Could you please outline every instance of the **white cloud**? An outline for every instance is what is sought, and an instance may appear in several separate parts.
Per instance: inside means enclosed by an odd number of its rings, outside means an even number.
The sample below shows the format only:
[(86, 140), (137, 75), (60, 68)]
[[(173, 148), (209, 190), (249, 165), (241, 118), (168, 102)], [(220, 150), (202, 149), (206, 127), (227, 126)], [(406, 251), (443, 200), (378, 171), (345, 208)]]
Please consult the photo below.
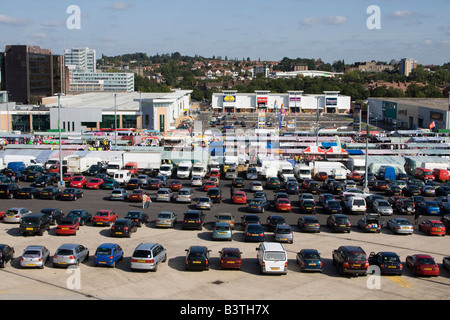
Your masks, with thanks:
[(411, 17), (415, 14), (414, 13), (408, 10), (400, 10), (396, 11), (391, 15), (395, 18), (399, 18), (403, 19)]
[(41, 24), (41, 26), (46, 27), (58, 27), (62, 25), (62, 22), (58, 21), (46, 21)]
[(120, 11), (123, 11), (128, 9), (132, 7), (133, 5), (129, 2), (116, 2), (108, 6), (108, 8)]
[(0, 23), (2, 24), (6, 24), (14, 26), (22, 26), (31, 24), (31, 21), (25, 19), (17, 18), (1, 14), (0, 15)]
[(300, 21), (300, 28), (309, 27), (319, 24), (334, 25), (339, 25), (347, 22), (347, 17), (343, 16), (327, 16), (329, 17), (319, 18), (309, 17), (305, 18)]

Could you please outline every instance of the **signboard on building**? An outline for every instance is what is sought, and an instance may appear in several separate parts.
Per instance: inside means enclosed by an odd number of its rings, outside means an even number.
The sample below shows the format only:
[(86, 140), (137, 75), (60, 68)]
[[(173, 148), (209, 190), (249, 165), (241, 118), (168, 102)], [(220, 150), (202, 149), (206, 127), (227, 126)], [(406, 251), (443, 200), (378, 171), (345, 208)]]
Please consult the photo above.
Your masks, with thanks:
[(337, 106), (337, 98), (326, 98), (326, 106)]

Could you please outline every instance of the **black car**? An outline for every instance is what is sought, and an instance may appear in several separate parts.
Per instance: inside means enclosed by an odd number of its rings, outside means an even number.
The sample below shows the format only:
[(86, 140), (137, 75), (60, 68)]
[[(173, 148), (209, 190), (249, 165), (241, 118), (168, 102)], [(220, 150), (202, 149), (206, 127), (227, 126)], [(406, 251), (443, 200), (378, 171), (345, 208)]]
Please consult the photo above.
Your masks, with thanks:
[(60, 198), (61, 192), (57, 187), (46, 187), (41, 190), (40, 191), (40, 196), (38, 196), (42, 199), (49, 199), (51, 200)]
[(415, 205), (413, 200), (409, 199), (401, 199), (395, 203), (394, 210), (398, 212), (400, 214), (408, 214), (410, 215), (415, 213)]
[(328, 228), (333, 232), (350, 232), (351, 230), (351, 225), (350, 221), (346, 215), (342, 214), (331, 214), (327, 219), (326, 223)]
[(314, 201), (310, 200), (303, 200), (299, 205), (299, 207), (300, 213), (305, 214), (316, 214), (316, 206)]
[(403, 266), (398, 255), (393, 252), (379, 252), (377, 253), (371, 252), (368, 259), (370, 265), (375, 265), (379, 267), (382, 274), (392, 274), (401, 275), (403, 272)]
[(36, 198), (40, 196), (40, 190), (34, 187), (30, 187), (24, 187), (19, 190), (16, 195), (16, 198), (23, 199), (32, 199)]
[(104, 166), (96, 164), (93, 165), (92, 165), (84, 172), (82, 173), (85, 175), (94, 176), (101, 173), (105, 173), (106, 172), (106, 168)]
[(441, 218), (440, 220), (444, 225), (446, 229), (446, 232), (449, 233), (450, 233), (450, 214), (444, 214)]
[(241, 218), (241, 223), (243, 227), (244, 228), (245, 228), (247, 224), (252, 223), (260, 223), (260, 218), (258, 214), (246, 214), (242, 217)]
[(221, 201), (222, 196), (221, 193), (221, 189), (219, 188), (209, 188), (207, 192), (207, 196), (211, 199), (213, 203), (220, 203)]
[(309, 193), (316, 194), (320, 193), (320, 186), (318, 182), (317, 181), (313, 181), (309, 183), (307, 190)]
[(45, 209), (41, 209), (40, 212), (45, 214), (49, 216), (52, 225), (59, 224), (59, 223), (64, 217), (65, 216), (64, 212), (60, 209), (56, 208), (43, 208)]
[(62, 200), (69, 200), (74, 201), (78, 199), (83, 197), (83, 191), (77, 188), (67, 188), (63, 190), (63, 191), (60, 195), (59, 199)]
[(131, 178), (125, 185), (127, 190), (131, 190), (140, 189), (142, 187), (142, 183), (141, 183), (140, 179), (136, 178)]
[(285, 224), (285, 219), (283, 216), (279, 215), (270, 215), (267, 219), (267, 226), (269, 231), (273, 231), (279, 223), (280, 224)]
[(318, 218), (314, 216), (303, 216), (305, 217), (300, 217), (297, 221), (297, 226), (300, 230), (302, 232), (312, 232), (319, 233), (320, 231), (320, 224)]
[(41, 172), (37, 171), (31, 171), (33, 172), (28, 172), (25, 176), (24, 180), (27, 182), (33, 182), (39, 178), (42, 174)]
[(435, 191), (435, 195), (438, 196), (445, 196), (445, 197), (450, 195), (450, 186), (439, 186)]
[(207, 247), (203, 246), (192, 246), (185, 250), (187, 252), (185, 262), (185, 269), (188, 270), (209, 270), (209, 259), (210, 251)]
[(240, 177), (237, 177), (233, 179), (232, 184), (235, 187), (244, 187), (245, 183), (244, 179)]
[(14, 198), (20, 189), (20, 188), (17, 184), (13, 183), (9, 183), (5, 184), (0, 184), (0, 198), (5, 198), (10, 199)]
[(35, 235), (37, 234), (42, 236), (45, 230), (49, 231), (51, 222), (49, 216), (43, 213), (38, 213), (36, 214), (30, 214), (22, 217), (20, 221), (19, 230), (24, 236), (29, 235)]
[(182, 229), (195, 229), (202, 230), (204, 222), (205, 216), (205, 215), (202, 211), (196, 210), (187, 210), (189, 211), (185, 212), (182, 224)]
[(53, 185), (54, 181), (54, 177), (50, 175), (46, 174), (40, 176), (34, 181), (33, 186), (38, 187), (46, 187), (50, 185)]
[(5, 267), (8, 261), (12, 261), (14, 258), (15, 251), (14, 248), (6, 244), (0, 244), (0, 267), (3, 268)]
[(331, 183), (329, 191), (330, 192), (335, 195), (339, 194), (341, 191), (345, 189), (345, 186), (343, 182), (339, 181), (336, 181)]
[(138, 227), (141, 227), (142, 225), (146, 225), (148, 221), (148, 215), (142, 211), (129, 211), (125, 217), (123, 218), (132, 220), (136, 223)]
[(131, 237), (131, 234), (137, 231), (137, 224), (134, 220), (130, 219), (121, 218), (116, 220), (111, 227), (110, 231), (110, 235), (113, 236), (127, 237)]
[(408, 185), (404, 188), (403, 189), (403, 194), (406, 196), (417, 196), (421, 195), (421, 190), (419, 186), (411, 184), (412, 185)]
[(80, 223), (80, 225), (84, 225), (88, 222), (91, 222), (92, 220), (92, 214), (87, 211), (88, 210), (82, 209), (76, 209), (69, 211), (65, 218), (77, 218)]

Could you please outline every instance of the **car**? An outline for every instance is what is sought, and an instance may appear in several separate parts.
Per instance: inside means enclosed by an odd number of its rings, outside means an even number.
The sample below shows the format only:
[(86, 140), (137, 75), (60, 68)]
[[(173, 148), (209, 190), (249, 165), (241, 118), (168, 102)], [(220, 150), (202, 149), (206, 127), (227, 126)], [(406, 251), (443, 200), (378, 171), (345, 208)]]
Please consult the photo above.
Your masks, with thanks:
[(220, 170), (218, 169), (211, 169), (210, 173), (209, 174), (210, 179), (211, 177), (215, 177), (220, 178), (221, 176)]
[(332, 251), (332, 258), (333, 266), (337, 266), (340, 274), (342, 275), (346, 274), (357, 275), (366, 275), (369, 264), (366, 253), (361, 247), (357, 246), (340, 246), (339, 248)]
[(419, 230), (429, 235), (438, 235), (445, 236), (446, 232), (446, 230), (445, 226), (442, 221), (438, 220), (434, 220), (428, 219), (427, 220), (423, 220), (418, 226)]
[(403, 194), (406, 196), (412, 197), (413, 196), (417, 196), (421, 195), (421, 191), (419, 186), (415, 185), (409, 185), (404, 188), (403, 189)]
[(92, 214), (87, 211), (88, 210), (82, 209), (73, 209), (67, 213), (66, 218), (77, 218), (81, 226), (85, 225), (87, 223), (92, 221)]
[(178, 202), (184, 202), (191, 203), (191, 202), (194, 198), (194, 193), (192, 189), (190, 188), (181, 188), (175, 196), (175, 201)]
[(387, 221), (386, 225), (389, 230), (396, 234), (412, 234), (414, 229), (413, 225), (411, 223), (408, 219), (396, 217), (391, 219)]
[(232, 199), (233, 204), (246, 204), (247, 202), (247, 196), (245, 192), (243, 191), (236, 191), (233, 196)]
[(92, 220), (92, 224), (95, 226), (101, 225), (104, 226), (109, 226), (113, 223), (118, 219), (118, 215), (112, 210), (99, 210), (93, 215)]
[(174, 212), (168, 211), (161, 211), (157, 216), (155, 220), (155, 227), (174, 227), (177, 222), (177, 216)]
[(304, 216), (297, 219), (297, 226), (300, 231), (303, 232), (309, 232), (320, 233), (320, 223), (316, 216)]
[(266, 209), (268, 209), (270, 205), (270, 203), (266, 200), (262, 198), (255, 198), (251, 200), (250, 201), (247, 206), (246, 210), (247, 212), (264, 213)]
[(147, 187), (148, 185), (149, 180), (150, 180), (149, 176), (145, 174), (140, 174), (142, 175), (138, 175), (137, 178), (139, 181), (141, 187)]
[(222, 248), (218, 253), (220, 254), (219, 259), (219, 268), (222, 269), (241, 269), (242, 265), (242, 252), (237, 248)]
[(124, 254), (123, 249), (118, 244), (112, 243), (104, 243), (97, 247), (95, 252), (93, 262), (94, 266), (109, 266), (114, 268), (119, 260), (123, 260)]
[(140, 189), (133, 189), (127, 196), (127, 200), (130, 202), (142, 202), (142, 199), (144, 195), (145, 194), (150, 195), (144, 191), (146, 190)]
[(232, 241), (232, 229), (228, 222), (215, 222), (213, 229), (212, 235), (212, 239), (215, 240), (223, 240)]
[(235, 228), (234, 216), (232, 214), (228, 213), (220, 213), (214, 216), (216, 220), (214, 221), (219, 222), (224, 222), (229, 224), (232, 230)]
[(15, 251), (14, 247), (11, 246), (6, 244), (0, 244), (0, 268), (5, 268), (7, 263), (10, 262), (12, 262), (14, 259)]
[(289, 199), (283, 198), (278, 198), (275, 203), (274, 206), (275, 206), (275, 210), (280, 212), (281, 211), (291, 212), (291, 203)]
[(167, 261), (167, 251), (161, 244), (157, 243), (140, 243), (134, 250), (130, 260), (130, 264), (131, 270), (148, 270), (156, 272), (160, 264)]
[(183, 187), (182, 184), (181, 180), (172, 180), (169, 185), (169, 187), (173, 192), (178, 191)]
[(333, 200), (329, 200), (324, 203), (323, 208), (325, 213), (328, 214), (338, 213), (342, 213), (342, 207), (339, 201)]
[(329, 192), (335, 195), (341, 194), (339, 193), (346, 188), (343, 182), (341, 181), (336, 181), (332, 182), (329, 188)]
[(450, 256), (446, 256), (448, 257), (444, 257), (443, 260), (442, 264), (445, 269), (450, 270)]
[(110, 235), (116, 237), (126, 237), (130, 238), (132, 233), (135, 233), (137, 230), (137, 223), (134, 221), (130, 219), (121, 218), (117, 218), (113, 223), (110, 228)]
[(78, 230), (79, 230), (80, 223), (78, 219), (76, 218), (63, 218), (58, 224), (56, 228), (56, 235), (76, 235), (77, 231)]
[(210, 198), (213, 203), (220, 203), (222, 199), (222, 195), (221, 190), (220, 188), (212, 188), (208, 189), (206, 196)]
[(44, 187), (41, 191), (40, 189), (39, 198), (42, 199), (51, 199), (49, 200), (57, 199), (59, 198), (62, 192), (59, 189), (59, 188), (51, 186), (52, 187)]
[(323, 206), (324, 206), (326, 202), (331, 200), (335, 200), (334, 195), (330, 193), (321, 193), (319, 196), (319, 198), (318, 203)]
[(55, 252), (53, 256), (52, 263), (53, 267), (67, 267), (73, 265), (77, 266), (81, 263), (89, 260), (89, 249), (81, 244), (61, 244)]
[(203, 184), (203, 180), (201, 176), (197, 175), (193, 175), (191, 179), (190, 185), (193, 186), (202, 186)]
[(351, 223), (347, 216), (343, 214), (332, 214), (327, 218), (326, 223), (328, 228), (333, 232), (346, 232), (350, 233), (351, 229)]
[(184, 215), (182, 223), (182, 229), (193, 229), (202, 230), (204, 223), (205, 218), (205, 214), (201, 211), (197, 210), (189, 210), (184, 213)]
[(384, 200), (378, 199), (374, 201), (373, 206), (373, 211), (376, 213), (383, 215), (391, 215), (393, 214), (393, 210), (392, 207), (387, 200)]
[(157, 191), (156, 195), (156, 199), (154, 200), (159, 201), (172, 202), (174, 199), (174, 195), (171, 189), (169, 188), (161, 188)]
[(127, 200), (128, 196), (128, 195), (125, 189), (121, 188), (117, 188), (113, 190), (112, 191), (109, 196), (109, 199), (112, 200), (120, 200), (122, 201)]
[(253, 199), (257, 199), (260, 198), (265, 200), (268, 201), (268, 198), (265, 192), (263, 191), (257, 191), (259, 192), (255, 192), (254, 195)]
[(17, 192), (16, 197), (16, 198), (21, 199), (33, 199), (39, 197), (40, 193), (40, 190), (34, 187), (23, 187)]
[(425, 186), (421, 188), (421, 195), (425, 197), (431, 197), (435, 196), (435, 187), (429, 185), (425, 185)]
[(359, 219), (357, 224), (360, 229), (366, 232), (373, 232), (380, 233), (381, 231), (381, 227), (380, 216), (379, 214), (375, 214), (371, 213), (373, 214), (368, 214), (360, 219)]
[(432, 256), (425, 254), (415, 254), (406, 256), (406, 263), (408, 267), (412, 269), (414, 275), (416, 276), (420, 275), (425, 276), (439, 276), (439, 267)]
[(440, 218), (442, 219), (440, 219), (442, 223), (443, 223), (445, 227), (447, 232), (449, 232), (450, 230), (450, 214), (445, 214)]
[(310, 193), (308, 193), (304, 192), (306, 193), (301, 193), (299, 197), (299, 202), (301, 203), (306, 200), (314, 201), (315, 203), (314, 195)]
[(301, 249), (296, 255), (296, 262), (299, 266), (301, 272), (309, 271), (314, 272), (323, 272), (323, 263), (321, 259), (320, 253), (315, 249)]
[(250, 188), (251, 192), (263, 191), (263, 185), (261, 181), (253, 181), (250, 183), (251, 187)]
[(203, 197), (199, 197), (197, 200), (196, 208), (199, 209), (204, 209), (211, 210), (212, 206), (212, 201), (209, 197), (205, 196)]
[(290, 225), (282, 224), (277, 224), (273, 232), (273, 236), (275, 241), (278, 242), (284, 242), (293, 243), (294, 239), (292, 228)]
[(46, 263), (50, 257), (50, 251), (45, 246), (41, 245), (30, 245), (25, 248), (20, 259), (20, 266), (23, 268), (32, 268), (37, 267), (43, 269)]
[(129, 219), (134, 221), (137, 225), (137, 227), (141, 227), (142, 225), (146, 225), (148, 221), (148, 214), (147, 214), (142, 211), (128, 211), (124, 218), (125, 219)]
[(95, 178), (92, 178), (87, 182), (85, 187), (88, 189), (100, 189), (102, 186), (104, 182), (102, 179), (97, 178), (93, 177)]
[(375, 184), (373, 186), (374, 190), (379, 191), (385, 191), (388, 187), (389, 183), (387, 181), (383, 180), (376, 180)]
[(75, 201), (78, 199), (83, 198), (83, 191), (79, 189), (75, 188), (65, 188), (62, 192), (58, 198), (60, 200), (68, 200)]
[(414, 202), (410, 199), (401, 199), (395, 203), (394, 208), (397, 213), (402, 214), (410, 215), (414, 214), (415, 210), (415, 206)]
[(69, 185), (72, 188), (84, 188), (87, 184), (87, 179), (83, 176), (74, 176)]
[(200, 271), (205, 270), (209, 270), (210, 264), (209, 266), (210, 254), (211, 250), (210, 250), (205, 246), (191, 246), (187, 249), (185, 249), (186, 253), (185, 264), (185, 270), (195, 270)]
[(247, 242), (263, 242), (265, 239), (264, 229), (262, 225), (258, 223), (248, 223), (245, 227), (243, 234), (244, 234), (244, 241)]
[(207, 180), (209, 181), (205, 181), (202, 186), (202, 190), (206, 192), (210, 189), (213, 188), (217, 188), (218, 186), (217, 182), (212, 180)]
[(412, 199), (416, 208), (417, 211), (417, 206), (420, 204), (424, 204), (426, 200), (425, 199), (424, 197), (419, 195), (420, 196), (411, 196), (411, 201)]
[(267, 218), (266, 223), (267, 221), (267, 227), (269, 231), (274, 231), (277, 225), (286, 223), (285, 217), (281, 215), (269, 215)]
[(318, 182), (316, 181), (311, 181), (308, 186), (307, 191), (310, 193), (315, 194), (319, 194), (320, 192), (320, 186)]
[(245, 182), (243, 178), (241, 177), (234, 177), (232, 181), (232, 185), (235, 187), (243, 188), (245, 186)]
[(161, 179), (154, 178), (149, 181), (148, 188), (151, 190), (158, 190), (160, 188), (164, 187), (163, 181), (159, 180)]
[(25, 216), (32, 213), (28, 209), (21, 207), (13, 207), (9, 209), (8, 209), (3, 216), (3, 222), (8, 223), (20, 223), (20, 220)]
[(418, 210), (419, 214), (424, 215), (440, 215), (440, 207), (436, 202), (432, 201), (426, 201), (416, 206), (416, 210)]
[(435, 195), (438, 196), (446, 196), (444, 197), (450, 196), (450, 186), (441, 186), (436, 189), (435, 190)]
[(125, 184), (125, 188), (128, 190), (132, 190), (142, 188), (141, 180), (136, 177), (136, 178), (132, 178), (128, 180)]
[(0, 198), (13, 199), (16, 195), (20, 189), (20, 187), (15, 183), (6, 183), (4, 184), (0, 184)]
[(257, 254), (257, 264), (259, 268), (261, 274), (266, 274), (270, 273), (275, 274), (287, 274), (288, 268), (287, 270), (288, 264), (287, 252), (282, 243), (274, 242), (263, 242), (256, 248)]
[(303, 214), (316, 214), (316, 203), (312, 200), (304, 200), (300, 202), (299, 207), (299, 212)]
[(245, 215), (241, 217), (241, 224), (244, 229), (248, 225), (246, 224), (253, 223), (260, 223), (260, 219), (259, 215), (255, 214), (243, 214)]
[(70, 183), (75, 175), (72, 173), (63, 173), (62, 180), (63, 180), (65, 184), (70, 184)]
[(281, 183), (279, 179), (280, 178), (274, 177), (269, 177), (267, 180), (265, 185), (266, 189), (272, 190), (276, 190), (281, 188)]
[(403, 264), (402, 264), (399, 256), (395, 252), (383, 251), (377, 253), (371, 252), (368, 259), (369, 265), (373, 265), (377, 266), (380, 270), (381, 274), (391, 274), (402, 275), (403, 271)]
[(49, 232), (51, 223), (49, 216), (43, 213), (33, 213), (25, 216), (20, 219), (19, 227), (19, 231), (25, 236), (30, 235), (38, 235), (42, 236), (45, 231)]
[(351, 172), (346, 175), (346, 177), (347, 179), (355, 181), (361, 181), (363, 178), (361, 173), (354, 171)]
[(328, 174), (326, 172), (322, 171), (317, 173), (315, 178), (317, 179), (315, 180), (324, 181), (327, 179), (328, 179)]
[(298, 195), (300, 191), (300, 187), (298, 182), (296, 181), (289, 181), (286, 183), (285, 190), (288, 194), (294, 194)]
[(103, 185), (102, 184), (102, 189), (111, 190), (115, 190), (113, 189), (119, 188), (120, 184), (116, 179), (111, 178), (107, 178), (106, 180), (105, 178)]
[(31, 171), (26, 174), (24, 178), (24, 181), (29, 182), (33, 182), (37, 179), (42, 175), (42, 172), (35, 171)]
[(43, 175), (41, 175), (35, 180), (34, 181), (33, 186), (36, 187), (46, 187), (53, 184), (55, 178), (50, 175), (46, 174)]

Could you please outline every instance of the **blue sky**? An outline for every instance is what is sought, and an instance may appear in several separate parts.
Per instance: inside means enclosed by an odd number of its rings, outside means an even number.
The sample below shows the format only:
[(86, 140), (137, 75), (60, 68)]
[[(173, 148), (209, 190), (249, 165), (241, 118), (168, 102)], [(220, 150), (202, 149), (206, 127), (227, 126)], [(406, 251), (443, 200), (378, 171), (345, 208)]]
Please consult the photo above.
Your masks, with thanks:
[[(444, 0), (285, 0), (230, 0), (226, 1), (208, 0), (158, 0), (111, 1), (103, 0), (44, 0), (38, 1), (18, 0), (14, 1), (3, 1), (0, 7), (0, 51), (8, 44), (38, 45), (60, 55), (66, 49), (77, 46), (87, 46), (96, 50), (99, 58), (102, 53), (109, 56), (127, 53), (142, 52), (149, 54), (179, 52), (184, 55), (217, 56), (242, 59), (280, 60), (284, 57), (321, 59), (329, 63), (344, 59), (347, 64), (359, 61), (388, 61), (412, 57), (421, 64), (442, 64), (450, 61), (450, 0)], [(70, 15), (66, 12), (69, 5), (77, 5), (81, 11), (81, 30), (68, 30), (66, 23)], [(369, 5), (377, 5), (380, 9), (380, 29), (369, 30), (366, 23), (371, 15), (366, 12)]]

